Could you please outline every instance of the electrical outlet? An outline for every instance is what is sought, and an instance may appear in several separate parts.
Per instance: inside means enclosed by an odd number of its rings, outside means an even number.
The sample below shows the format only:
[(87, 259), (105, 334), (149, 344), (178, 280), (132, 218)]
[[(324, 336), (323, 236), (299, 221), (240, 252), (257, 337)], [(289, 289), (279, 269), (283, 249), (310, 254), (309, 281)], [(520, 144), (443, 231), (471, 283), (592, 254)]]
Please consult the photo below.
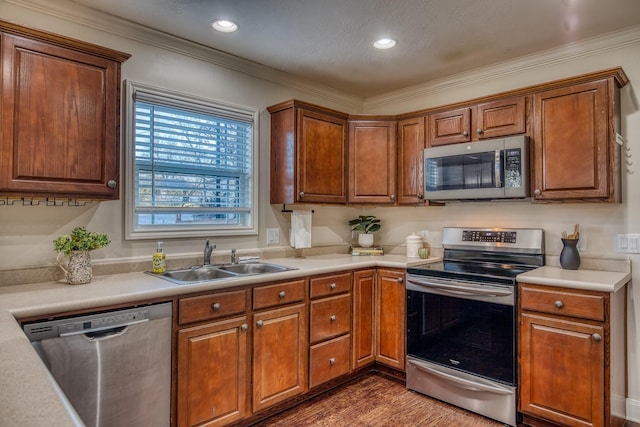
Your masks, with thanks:
[(275, 244), (279, 244), (280, 243), (279, 230), (278, 228), (270, 228), (272, 229), (267, 229), (267, 245)]
[(582, 231), (580, 231), (579, 239), (577, 244), (577, 248), (580, 253), (585, 252), (586, 252), (587, 248), (587, 242), (586, 235), (587, 234)]

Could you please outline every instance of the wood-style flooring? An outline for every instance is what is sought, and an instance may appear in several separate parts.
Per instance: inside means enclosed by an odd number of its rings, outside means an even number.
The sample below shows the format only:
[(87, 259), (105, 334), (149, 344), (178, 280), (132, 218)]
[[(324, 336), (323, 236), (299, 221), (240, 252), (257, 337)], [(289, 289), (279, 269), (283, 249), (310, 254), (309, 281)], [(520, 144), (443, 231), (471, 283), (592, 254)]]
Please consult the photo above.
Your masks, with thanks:
[(406, 389), (404, 385), (396, 381), (377, 374), (368, 374), (347, 384), (301, 404), (294, 408), (256, 424), (261, 427), (347, 427), (390, 427), (429, 426), (446, 427), (450, 426), (463, 427), (490, 427), (503, 426), (503, 424)]

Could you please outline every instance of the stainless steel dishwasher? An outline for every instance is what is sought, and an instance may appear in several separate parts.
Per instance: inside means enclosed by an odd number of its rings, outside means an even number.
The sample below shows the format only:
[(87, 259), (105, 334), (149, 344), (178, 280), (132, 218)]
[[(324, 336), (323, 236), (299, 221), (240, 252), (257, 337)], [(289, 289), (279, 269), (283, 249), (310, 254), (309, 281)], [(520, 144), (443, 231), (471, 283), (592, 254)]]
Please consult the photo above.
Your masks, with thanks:
[(172, 306), (170, 302), (153, 305), (138, 306), (117, 310), (23, 324), (23, 329), (54, 378), (86, 426), (102, 427), (113, 426), (170, 426), (171, 352), (171, 322)]

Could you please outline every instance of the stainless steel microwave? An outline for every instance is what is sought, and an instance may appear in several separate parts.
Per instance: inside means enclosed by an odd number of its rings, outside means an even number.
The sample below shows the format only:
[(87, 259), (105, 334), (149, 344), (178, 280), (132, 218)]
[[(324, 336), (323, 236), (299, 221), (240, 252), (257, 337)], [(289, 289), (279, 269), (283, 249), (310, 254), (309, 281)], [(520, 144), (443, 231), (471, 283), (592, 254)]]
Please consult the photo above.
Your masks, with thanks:
[(460, 143), (424, 149), (424, 159), (425, 167), (424, 174), (425, 200), (468, 200), (513, 199), (529, 197), (529, 137), (524, 135), (513, 136), (469, 143)]

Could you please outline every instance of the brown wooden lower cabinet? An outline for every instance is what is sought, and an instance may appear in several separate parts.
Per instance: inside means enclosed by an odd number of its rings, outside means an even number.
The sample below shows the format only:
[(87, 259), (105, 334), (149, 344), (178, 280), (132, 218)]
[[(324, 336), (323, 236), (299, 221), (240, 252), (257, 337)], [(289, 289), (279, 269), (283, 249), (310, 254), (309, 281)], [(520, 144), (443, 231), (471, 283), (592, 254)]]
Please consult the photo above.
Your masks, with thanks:
[(247, 406), (247, 392), (249, 383), (248, 368), (248, 358), (247, 317), (243, 316), (183, 329), (178, 332), (177, 404), (178, 410), (177, 423), (179, 427), (204, 425), (211, 426), (222, 426), (246, 417), (249, 413)]
[(622, 426), (624, 422), (624, 397), (626, 393), (625, 317), (626, 292), (624, 288), (614, 294), (526, 284), (520, 284), (520, 324), (519, 333), (520, 399), (519, 406), (524, 418), (525, 425), (558, 425), (579, 427)]
[(369, 269), (354, 272), (353, 279), (353, 309), (352, 330), (353, 350), (352, 360), (353, 368), (357, 369), (373, 363), (375, 359), (374, 330), (375, 325), (374, 321), (375, 309), (375, 291), (376, 269)]
[(256, 313), (253, 317), (253, 326), (254, 330), (253, 339), (253, 411), (257, 412), (306, 391), (307, 387), (307, 336), (306, 307), (304, 303), (291, 306)]
[(405, 356), (406, 352), (405, 345), (406, 323), (405, 314), (406, 296), (404, 279), (405, 275), (404, 271), (396, 270), (378, 269), (376, 277), (376, 297), (375, 361), (400, 370), (405, 370)]

